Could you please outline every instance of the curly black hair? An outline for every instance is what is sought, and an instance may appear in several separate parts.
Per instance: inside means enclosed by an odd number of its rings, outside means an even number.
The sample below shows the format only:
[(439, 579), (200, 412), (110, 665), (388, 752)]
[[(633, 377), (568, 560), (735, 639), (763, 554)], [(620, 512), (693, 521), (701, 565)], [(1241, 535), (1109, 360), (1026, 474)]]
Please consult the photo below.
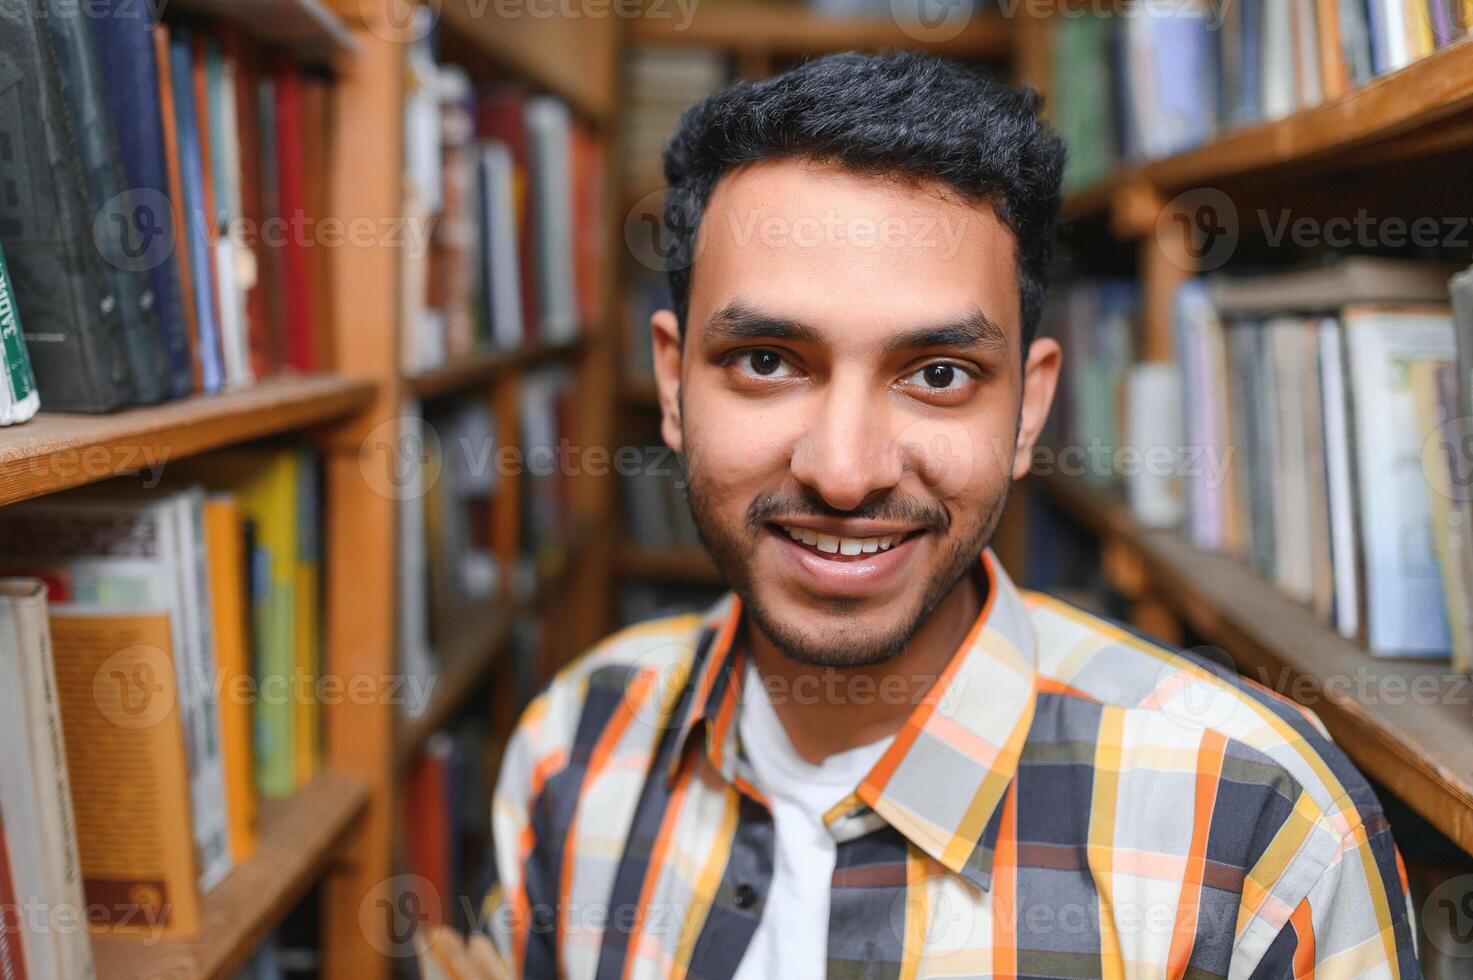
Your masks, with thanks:
[(735, 83), (688, 108), (662, 157), (667, 184), (665, 211), (682, 219), (668, 222), (673, 253), (668, 275), (672, 303), (683, 337), (687, 318), (694, 238), (704, 209), (720, 177), (737, 166), (763, 159), (804, 158), (834, 163), (849, 171), (914, 181), (939, 180), (970, 201), (987, 201), (1016, 237), (1020, 280), (1023, 355), (1035, 335), (1044, 296), (1058, 218), (1065, 147), (1038, 116), (1043, 101), (1035, 91), (994, 82), (952, 60), (914, 52), (867, 54), (852, 51), (810, 60), (784, 73), (756, 83)]

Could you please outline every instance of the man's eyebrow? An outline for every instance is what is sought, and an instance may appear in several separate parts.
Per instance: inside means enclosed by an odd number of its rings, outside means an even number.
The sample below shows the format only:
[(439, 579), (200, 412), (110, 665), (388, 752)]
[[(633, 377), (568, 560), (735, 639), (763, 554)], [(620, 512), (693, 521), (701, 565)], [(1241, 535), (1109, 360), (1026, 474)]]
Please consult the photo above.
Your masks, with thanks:
[(822, 339), (820, 332), (809, 324), (789, 318), (767, 314), (738, 302), (733, 302), (714, 314), (708, 322), (706, 330), (720, 338), (732, 340), (777, 340), (818, 344)]
[(976, 310), (957, 320), (905, 332), (890, 338), (886, 344), (886, 352), (892, 354), (934, 348), (953, 348), (995, 352), (1000, 355), (1007, 353), (1008, 345), (1005, 332), (982, 311)]

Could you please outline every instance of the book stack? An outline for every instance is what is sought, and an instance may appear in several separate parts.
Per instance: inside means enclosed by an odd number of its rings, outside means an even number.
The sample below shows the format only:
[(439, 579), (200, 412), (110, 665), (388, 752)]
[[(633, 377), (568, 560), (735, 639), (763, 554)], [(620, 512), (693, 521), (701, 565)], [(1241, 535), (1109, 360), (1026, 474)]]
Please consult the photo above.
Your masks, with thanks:
[(315, 461), (306, 450), (251, 450), (211, 457), (205, 482), (117, 480), (0, 509), (0, 614), (0, 660), (17, 683), (4, 685), (14, 703), (0, 711), (6, 727), (4, 781), (0, 799), (14, 890), (20, 902), (81, 909), (74, 931), (40, 929), (27, 919), (16, 936), (32, 976), (85, 977), (86, 930), (147, 938), (195, 936), (203, 926), (202, 897), (255, 851), (257, 798), (288, 794), (311, 778), (320, 762), (316, 697), (318, 545), (303, 529), (318, 526)]
[(1065, 189), (1079, 189), (1105, 177), (1120, 162), (1153, 159), (1184, 151), (1233, 128), (1282, 117), (1337, 97), (1379, 75), (1405, 66), (1465, 36), (1473, 25), (1473, 5), (1461, 0), (1236, 0), (1230, 3), (1139, 4), (1114, 17), (1059, 16), (1052, 68), (1056, 124), (1071, 148)]
[[(1467, 367), (1473, 331), (1467, 272), (1452, 280), (1460, 316), (1456, 321), (1449, 302), (1450, 267), (1431, 262), (1353, 256), (1327, 265), (1281, 273), (1191, 280), (1178, 289), (1172, 308), (1178, 401), (1156, 406), (1154, 414), (1181, 418), (1183, 431), (1172, 461), (1185, 503), (1184, 532), (1195, 547), (1236, 555), (1333, 629), (1379, 656), (1449, 657), (1464, 671), (1473, 657), (1473, 549), (1468, 540), (1473, 521), (1463, 420), (1469, 415), (1470, 374)], [(1075, 357), (1060, 390), (1078, 392), (1091, 359)], [(1089, 415), (1092, 410), (1076, 401), (1065, 413)], [(1106, 387), (1123, 391), (1123, 374)]]
[(403, 258), (402, 365), (407, 375), (419, 374), (478, 350), (515, 348), (533, 342), (565, 344), (602, 317), (601, 269), (606, 248), (603, 213), (603, 143), (561, 100), (506, 86), (475, 87), (461, 68), (435, 62), (432, 32), (407, 52), (405, 187), (410, 226), (421, 230)]
[[(283, 370), (313, 371), (331, 364), (327, 255), (324, 133), (331, 132), (329, 82), (303, 70), (290, 56), (246, 40), (232, 27), (156, 23), (147, 9), (122, 0), (104, 0), (88, 8), (58, 0), (6, 8), (0, 37), (6, 61), (19, 67), (14, 96), (0, 104), (0, 131), (18, 150), (6, 175), (14, 191), (0, 197), (0, 231), (19, 320), (40, 400), (50, 410), (94, 412), (246, 386)], [(18, 373), (6, 357), (13, 402)]]

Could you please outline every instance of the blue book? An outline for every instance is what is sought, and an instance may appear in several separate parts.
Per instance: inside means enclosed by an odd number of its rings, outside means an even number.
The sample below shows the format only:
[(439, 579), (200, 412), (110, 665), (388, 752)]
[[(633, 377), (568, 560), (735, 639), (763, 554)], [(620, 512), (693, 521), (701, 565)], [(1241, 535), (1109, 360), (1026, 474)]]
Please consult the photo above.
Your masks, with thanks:
[(131, 0), (103, 0), (106, 13), (93, 21), (98, 56), (124, 174), (133, 194), (133, 225), (140, 235), (160, 234), (165, 237), (157, 243), (147, 240), (147, 251), (160, 250), (156, 259), (151, 255), (148, 274), (160, 328), (166, 364), (167, 396), (175, 398), (190, 394), (194, 381), (177, 262), (174, 252), (172, 215), (163, 209), (177, 205), (170, 201), (157, 69), (152, 38), (153, 18), (136, 8)]
[(210, 394), (219, 392), (224, 385), (224, 371), (213, 284), (210, 271), (214, 266), (214, 252), (210, 237), (204, 186), (204, 176), (193, 86), (192, 37), (188, 29), (180, 28), (170, 40), (171, 78), (176, 112), (177, 138), (185, 213), (185, 235), (194, 281), (203, 391)]
[(1236, 125), (1249, 125), (1263, 118), (1263, 0), (1241, 0), (1241, 64), (1238, 93), (1233, 119)]

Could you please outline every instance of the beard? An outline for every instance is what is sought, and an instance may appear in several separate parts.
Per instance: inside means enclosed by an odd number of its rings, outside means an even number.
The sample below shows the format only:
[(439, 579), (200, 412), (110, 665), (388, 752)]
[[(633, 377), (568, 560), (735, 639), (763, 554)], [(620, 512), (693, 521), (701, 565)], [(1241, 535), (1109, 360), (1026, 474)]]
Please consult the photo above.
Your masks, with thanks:
[[(718, 493), (704, 481), (698, 467), (687, 467), (687, 498), (699, 539), (726, 582), (739, 597), (752, 622), (782, 654), (795, 663), (811, 667), (834, 668), (864, 667), (883, 663), (902, 653), (922, 626), (964, 578), (994, 535), (1014, 483), (1009, 473), (1001, 493), (971, 527), (954, 527), (949, 513), (941, 505), (900, 498), (877, 500), (850, 511), (836, 511), (807, 490), (799, 495), (762, 494), (753, 500), (741, 525), (732, 526), (720, 516), (717, 505)], [(920, 603), (907, 615), (879, 630), (856, 631), (816, 638), (779, 619), (760, 598), (753, 565), (770, 516), (804, 516), (902, 520), (921, 526), (941, 544), (940, 556), (932, 562)], [(828, 613), (838, 616), (850, 614), (863, 605), (863, 599), (841, 597), (822, 600)]]

